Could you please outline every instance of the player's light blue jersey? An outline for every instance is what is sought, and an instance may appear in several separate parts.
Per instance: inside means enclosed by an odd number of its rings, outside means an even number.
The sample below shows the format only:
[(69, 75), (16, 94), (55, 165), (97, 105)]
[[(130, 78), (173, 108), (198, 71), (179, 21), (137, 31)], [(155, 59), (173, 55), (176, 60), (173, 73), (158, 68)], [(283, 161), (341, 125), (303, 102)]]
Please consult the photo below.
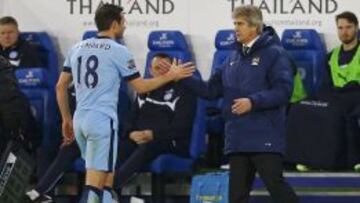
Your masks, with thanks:
[(64, 64), (64, 71), (69, 72), (71, 71), (75, 88), (77, 105), (76, 106), (76, 111), (87, 110), (94, 110), (102, 112), (110, 116), (115, 119), (117, 118), (117, 110), (118, 96), (120, 85), (122, 79), (130, 80), (140, 76), (136, 68), (134, 61), (133, 56), (126, 47), (117, 43), (113, 40), (108, 38), (99, 37), (95, 38), (91, 38), (80, 42), (73, 46), (66, 57)]

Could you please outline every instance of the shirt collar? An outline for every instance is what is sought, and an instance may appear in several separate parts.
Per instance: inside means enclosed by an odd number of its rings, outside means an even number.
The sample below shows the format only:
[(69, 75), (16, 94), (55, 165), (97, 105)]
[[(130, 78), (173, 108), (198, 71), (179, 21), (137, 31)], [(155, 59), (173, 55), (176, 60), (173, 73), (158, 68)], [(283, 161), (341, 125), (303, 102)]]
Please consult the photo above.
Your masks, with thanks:
[(249, 47), (251, 50), (251, 47), (255, 44), (256, 40), (261, 36), (257, 35), (255, 38), (248, 43), (247, 44), (243, 44), (243, 46)]
[(112, 39), (110, 37), (106, 36), (101, 36), (97, 35), (96, 38), (99, 39)]

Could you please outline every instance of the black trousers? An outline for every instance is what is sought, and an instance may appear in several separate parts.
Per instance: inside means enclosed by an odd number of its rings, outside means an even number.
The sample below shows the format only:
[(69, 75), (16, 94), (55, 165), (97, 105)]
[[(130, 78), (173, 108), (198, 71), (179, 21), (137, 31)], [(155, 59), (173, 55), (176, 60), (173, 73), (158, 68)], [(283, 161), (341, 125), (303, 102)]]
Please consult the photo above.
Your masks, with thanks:
[(282, 156), (276, 153), (235, 153), (229, 155), (230, 167), (230, 203), (245, 203), (249, 202), (249, 196), (255, 176), (256, 171), (258, 172), (266, 187), (270, 193), (274, 203), (298, 203), (298, 198), (293, 190), (288, 183), (286, 183), (283, 177), (283, 173)]
[(80, 149), (79, 148), (75, 140), (69, 145), (68, 145), (61, 147), (55, 159), (38, 182), (35, 188), (40, 194), (43, 194), (53, 189), (53, 188), (64, 173), (65, 171), (70, 169), (73, 163), (76, 159), (81, 157)]
[(171, 153), (186, 157), (188, 156), (189, 150), (188, 146), (182, 145), (179, 146), (171, 140), (154, 140), (147, 143), (138, 145), (133, 141), (129, 139), (121, 139), (119, 147), (117, 163), (115, 174), (115, 178), (114, 187), (117, 192), (121, 191), (121, 187), (123, 187), (126, 182), (138, 172), (142, 170), (145, 166), (151, 163), (157, 157), (162, 154)]

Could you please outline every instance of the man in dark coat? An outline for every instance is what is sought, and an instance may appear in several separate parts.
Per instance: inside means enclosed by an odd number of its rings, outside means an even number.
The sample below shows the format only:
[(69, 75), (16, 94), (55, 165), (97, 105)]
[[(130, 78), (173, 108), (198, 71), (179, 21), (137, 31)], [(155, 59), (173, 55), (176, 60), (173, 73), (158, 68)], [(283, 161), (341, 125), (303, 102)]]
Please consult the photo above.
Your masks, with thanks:
[(294, 71), (287, 55), (279, 44), (279, 40), (274, 30), (268, 27), (264, 29), (261, 10), (253, 6), (244, 6), (235, 8), (233, 17), (236, 35), (239, 46), (225, 61), (215, 74), (206, 83), (193, 77), (184, 81), (187, 86), (199, 95), (208, 99), (213, 99), (223, 96), (224, 100), (223, 113), (225, 121), (225, 153), (229, 156), (230, 166), (230, 203), (248, 203), (250, 191), (257, 170), (275, 202), (282, 202), (291, 203), (298, 202), (298, 198), (292, 189), (284, 180), (282, 172), (283, 167), (282, 162), (285, 149), (285, 109), (292, 93), (293, 85)]
[(40, 55), (37, 49), (37, 47), (24, 40), (19, 37), (20, 34), (17, 21), (11, 16), (6, 16), (1, 18), (0, 19), (0, 55), (8, 59), (13, 66), (18, 67), (38, 67), (42, 65), (40, 59)]

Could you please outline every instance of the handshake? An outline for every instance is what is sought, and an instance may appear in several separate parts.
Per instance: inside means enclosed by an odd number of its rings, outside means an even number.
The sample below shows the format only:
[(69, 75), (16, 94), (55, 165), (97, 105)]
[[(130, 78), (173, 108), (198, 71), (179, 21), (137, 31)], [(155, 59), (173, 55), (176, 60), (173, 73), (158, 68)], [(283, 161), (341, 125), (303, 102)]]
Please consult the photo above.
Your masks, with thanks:
[(154, 62), (156, 65), (157, 70), (161, 75), (164, 74), (170, 78), (172, 80), (176, 81), (192, 76), (193, 74), (196, 70), (195, 65), (191, 62), (182, 63), (181, 60), (178, 60), (174, 58), (171, 63), (168, 60), (164, 59), (159, 59)]

